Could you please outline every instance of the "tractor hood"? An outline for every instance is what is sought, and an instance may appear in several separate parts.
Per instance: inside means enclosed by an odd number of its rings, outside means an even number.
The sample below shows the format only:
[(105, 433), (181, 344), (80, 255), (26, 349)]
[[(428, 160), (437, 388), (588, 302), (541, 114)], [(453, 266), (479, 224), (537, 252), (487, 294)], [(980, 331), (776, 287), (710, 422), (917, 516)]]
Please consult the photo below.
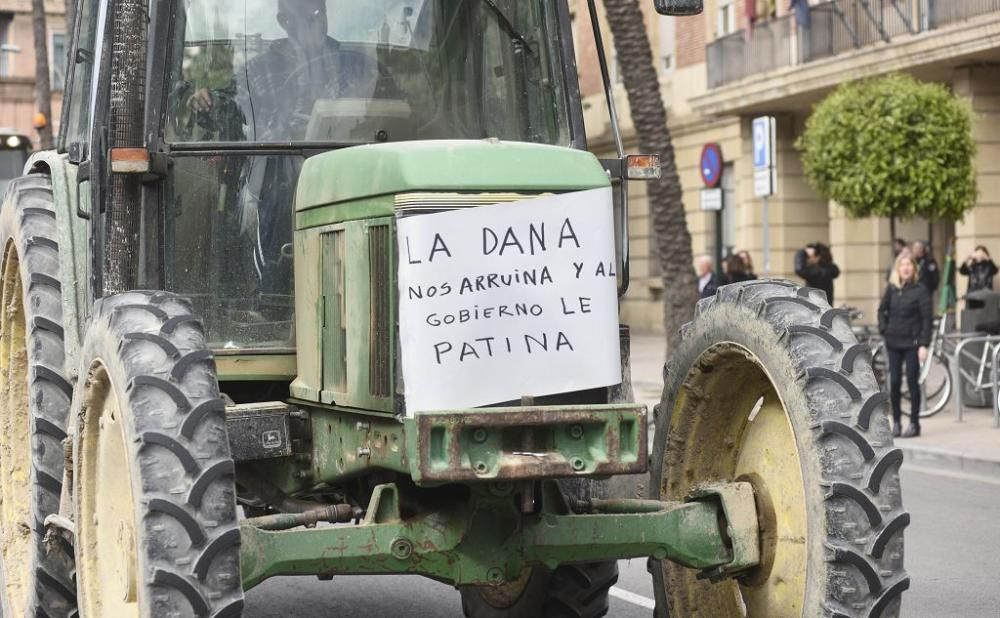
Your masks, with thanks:
[(415, 191), (472, 192), (560, 192), (584, 190), (610, 186), (610, 181), (599, 161), (589, 152), (562, 147), (516, 142), (456, 140), (452, 141), (418, 141), (359, 146), (329, 152), (309, 158), (303, 166), (296, 193), (296, 210), (300, 212), (320, 207)]

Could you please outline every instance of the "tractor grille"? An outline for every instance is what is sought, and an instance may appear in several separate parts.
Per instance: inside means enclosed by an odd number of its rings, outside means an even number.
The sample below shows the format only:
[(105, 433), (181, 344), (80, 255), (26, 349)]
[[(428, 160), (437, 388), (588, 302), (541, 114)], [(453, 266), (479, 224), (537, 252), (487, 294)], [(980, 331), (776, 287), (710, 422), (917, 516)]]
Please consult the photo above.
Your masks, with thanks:
[(391, 393), (391, 378), (392, 374), (391, 353), (393, 346), (391, 331), (392, 319), (391, 294), (393, 286), (393, 279), (391, 271), (392, 239), (390, 226), (386, 225), (372, 226), (368, 231), (369, 247), (370, 330), (369, 389), (372, 397), (389, 397)]

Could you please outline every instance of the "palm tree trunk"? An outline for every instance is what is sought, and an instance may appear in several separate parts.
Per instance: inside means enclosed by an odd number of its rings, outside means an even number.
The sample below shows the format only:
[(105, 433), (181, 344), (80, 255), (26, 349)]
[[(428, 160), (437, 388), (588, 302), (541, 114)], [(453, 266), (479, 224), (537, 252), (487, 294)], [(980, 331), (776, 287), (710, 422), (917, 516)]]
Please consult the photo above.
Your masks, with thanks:
[(51, 123), (51, 96), (50, 73), (48, 56), (46, 16), (44, 0), (32, 0), (34, 48), (36, 62), (35, 93), (36, 111), (45, 117), (45, 126), (38, 129), (40, 149), (44, 150), (53, 148), (53, 137)]
[(608, 21), (612, 34), (641, 152), (660, 155), (662, 175), (658, 181), (650, 181), (647, 188), (652, 224), (656, 242), (656, 257), (659, 261), (665, 293), (664, 320), (669, 350), (679, 333), (680, 327), (692, 318), (694, 307), (698, 299), (697, 279), (693, 269), (691, 237), (687, 226), (682, 194), (666, 112), (651, 49), (638, 0), (604, 0)]

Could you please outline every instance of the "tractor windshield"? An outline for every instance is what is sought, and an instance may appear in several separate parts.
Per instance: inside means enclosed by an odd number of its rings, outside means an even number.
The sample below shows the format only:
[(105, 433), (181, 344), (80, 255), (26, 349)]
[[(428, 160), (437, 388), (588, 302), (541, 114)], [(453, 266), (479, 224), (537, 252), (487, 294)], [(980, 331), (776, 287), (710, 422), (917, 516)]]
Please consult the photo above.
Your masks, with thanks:
[(346, 144), (427, 139), (479, 139), (486, 138), (568, 145), (571, 139), (554, 2), (503, 0), (178, 0), (169, 72), (165, 135), (170, 142), (317, 142)]

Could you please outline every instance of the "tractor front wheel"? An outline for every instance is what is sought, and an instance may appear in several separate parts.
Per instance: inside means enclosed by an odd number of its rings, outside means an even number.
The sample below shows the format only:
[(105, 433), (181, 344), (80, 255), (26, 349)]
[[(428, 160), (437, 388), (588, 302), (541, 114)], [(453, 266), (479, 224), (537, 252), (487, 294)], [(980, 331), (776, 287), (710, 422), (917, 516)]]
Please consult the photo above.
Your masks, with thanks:
[(234, 618), (241, 614), (243, 603), (239, 564), (239, 534), (235, 501), (234, 468), (225, 434), (224, 402), (220, 399), (213, 358), (204, 343), (202, 327), (187, 301), (167, 293), (132, 292), (99, 300), (86, 337), (74, 410), (78, 431), (74, 452), (74, 482), (78, 599), (83, 618), (152, 616)]
[(903, 453), (893, 446), (887, 414), (888, 397), (880, 391), (872, 371), (870, 349), (856, 342), (846, 312), (830, 308), (822, 292), (781, 281), (756, 281), (722, 287), (715, 297), (700, 301), (695, 320), (684, 328), (682, 340), (666, 367), (664, 392), (657, 421), (651, 487), (657, 500), (682, 500), (701, 484), (723, 481), (747, 481), (755, 488), (761, 540), (761, 563), (737, 579), (716, 584), (696, 577), (696, 572), (665, 562), (651, 562), (658, 616), (720, 616), (887, 617), (899, 615), (901, 594), (910, 584), (903, 567), (903, 531), (911, 517), (902, 508), (898, 471)]

